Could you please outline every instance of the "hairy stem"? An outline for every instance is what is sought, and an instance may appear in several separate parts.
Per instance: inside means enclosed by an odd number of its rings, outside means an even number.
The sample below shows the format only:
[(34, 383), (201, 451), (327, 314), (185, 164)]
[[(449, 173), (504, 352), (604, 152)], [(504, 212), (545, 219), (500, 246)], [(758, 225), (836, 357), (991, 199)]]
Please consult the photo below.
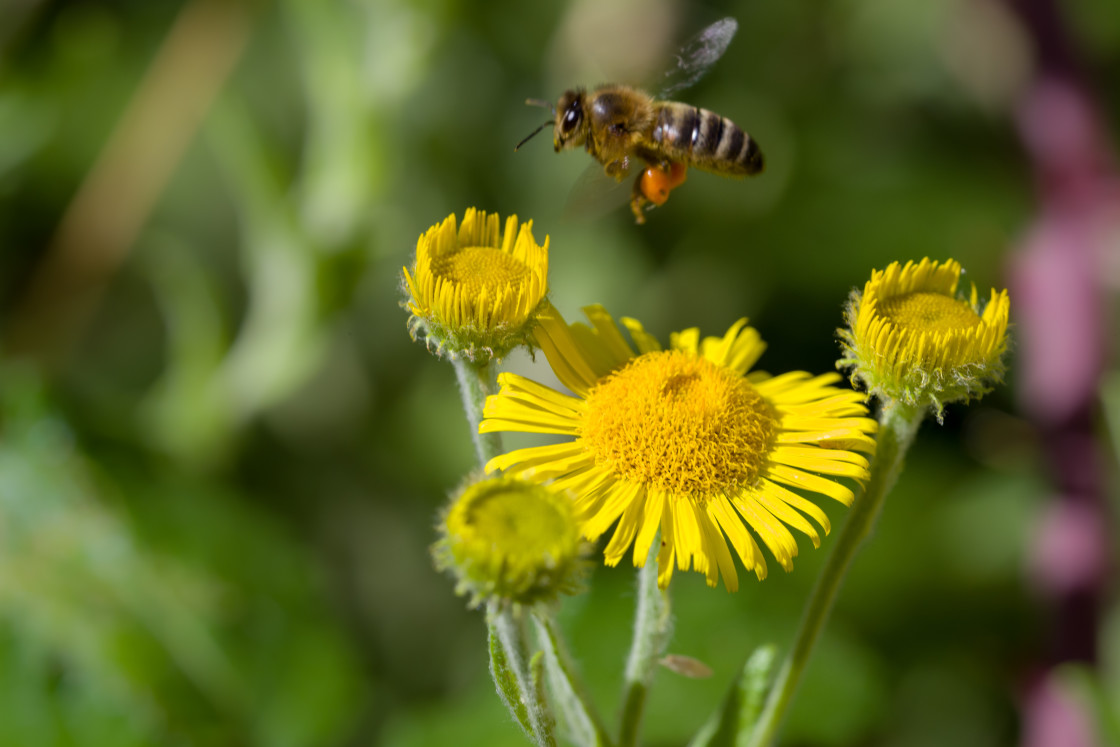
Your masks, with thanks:
[(809, 599), (792, 647), (779, 671), (764, 708), (752, 734), (749, 747), (765, 747), (772, 744), (833, 605), (848, 569), (859, 548), (874, 527), (886, 498), (900, 474), (904, 458), (925, 415), (925, 410), (887, 401), (880, 413), (876, 452), (866, 490), (855, 502)]
[(504, 453), (500, 433), (479, 433), (478, 428), (481, 421), (486, 399), (497, 392), (496, 373), (491, 363), (477, 364), (457, 358), (453, 363), (460, 389), (465, 413), (470, 427), (480, 464), (484, 466), (489, 460)]
[(634, 634), (625, 674), (625, 691), (619, 747), (633, 747), (637, 742), (637, 736), (647, 694), (658, 660), (663, 653), (671, 634), (671, 618), (668, 594), (657, 586), (657, 557), (660, 547), (659, 538), (655, 538), (644, 566), (639, 570), (638, 595)]

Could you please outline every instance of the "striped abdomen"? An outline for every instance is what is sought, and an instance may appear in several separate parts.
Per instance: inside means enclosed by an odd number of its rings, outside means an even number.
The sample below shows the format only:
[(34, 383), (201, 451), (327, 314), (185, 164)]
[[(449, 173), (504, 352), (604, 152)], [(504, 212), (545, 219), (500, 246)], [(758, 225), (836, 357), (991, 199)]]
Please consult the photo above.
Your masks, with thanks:
[(677, 102), (657, 102), (656, 108), (657, 113), (650, 136), (656, 148), (666, 157), (704, 170), (732, 176), (744, 176), (759, 173), (763, 168), (763, 157), (755, 141), (732, 121), (709, 110)]

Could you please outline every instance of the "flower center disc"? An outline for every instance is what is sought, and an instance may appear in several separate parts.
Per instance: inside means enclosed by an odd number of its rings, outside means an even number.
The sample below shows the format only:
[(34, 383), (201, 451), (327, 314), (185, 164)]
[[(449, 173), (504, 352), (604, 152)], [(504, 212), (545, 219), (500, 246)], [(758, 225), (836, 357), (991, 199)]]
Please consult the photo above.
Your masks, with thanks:
[(455, 284), (459, 293), (465, 298), (480, 298), (484, 292), (491, 296), (508, 288), (526, 283), (530, 276), (530, 270), (523, 262), (508, 253), (492, 247), (468, 247), (432, 259), (432, 273), (444, 282)]
[(745, 378), (708, 360), (679, 350), (641, 354), (596, 386), (587, 396), (587, 411), (580, 435), (599, 465), (608, 467), (627, 480), (677, 494), (686, 494), (702, 499), (753, 484), (761, 472), (778, 424), (774, 411)]
[(474, 487), (469, 495), (461, 516), (455, 517), (455, 528), (458, 534), (468, 538), (488, 554), (498, 553), (510, 567), (520, 570), (522, 566), (542, 563), (540, 559), (559, 555), (558, 546), (575, 538), (574, 524), (555, 505), (556, 499), (539, 486), (529, 485), (510, 487), (499, 482), (492, 487), (488, 484)]
[(905, 329), (930, 333), (963, 331), (979, 325), (981, 321), (979, 317), (968, 304), (951, 297), (936, 292), (917, 291), (881, 300), (879, 304), (879, 313), (891, 322)]

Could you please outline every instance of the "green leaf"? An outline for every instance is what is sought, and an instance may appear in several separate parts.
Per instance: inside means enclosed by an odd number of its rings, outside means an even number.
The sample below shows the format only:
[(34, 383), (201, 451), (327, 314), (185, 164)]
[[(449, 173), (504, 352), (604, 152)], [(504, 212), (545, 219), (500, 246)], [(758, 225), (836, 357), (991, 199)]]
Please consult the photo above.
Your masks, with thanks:
[(743, 747), (748, 743), (755, 723), (760, 715), (771, 685), (773, 671), (777, 655), (776, 646), (766, 645), (756, 649), (746, 662), (740, 676), (728, 693), (720, 709), (712, 715), (690, 743), (690, 747)]

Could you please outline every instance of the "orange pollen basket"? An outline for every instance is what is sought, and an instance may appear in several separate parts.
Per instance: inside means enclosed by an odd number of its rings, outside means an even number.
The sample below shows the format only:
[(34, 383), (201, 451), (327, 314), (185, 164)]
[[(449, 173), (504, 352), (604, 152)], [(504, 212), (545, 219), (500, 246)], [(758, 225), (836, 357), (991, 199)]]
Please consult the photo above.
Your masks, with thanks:
[(659, 206), (667, 201), (670, 191), (683, 184), (686, 179), (687, 168), (683, 163), (671, 162), (668, 171), (656, 166), (651, 166), (645, 170), (641, 178), (640, 189), (644, 197), (652, 203)]

